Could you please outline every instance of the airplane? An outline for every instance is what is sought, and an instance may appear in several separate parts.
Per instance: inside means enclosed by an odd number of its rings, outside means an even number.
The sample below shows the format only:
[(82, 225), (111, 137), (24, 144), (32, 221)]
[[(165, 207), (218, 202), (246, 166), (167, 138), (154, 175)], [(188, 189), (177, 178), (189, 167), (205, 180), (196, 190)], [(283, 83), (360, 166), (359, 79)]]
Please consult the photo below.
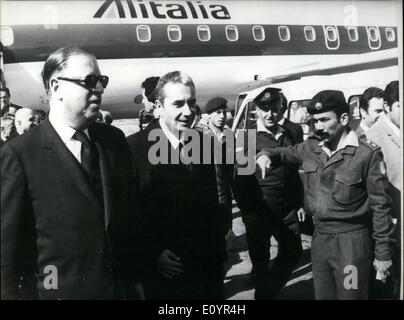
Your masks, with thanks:
[(0, 2), (1, 20), (1, 42), (2, 46), (1, 65), (6, 86), (10, 88), (13, 103), (30, 108), (48, 110), (47, 99), (40, 76), (44, 62), (51, 52), (63, 46), (75, 44), (83, 46), (96, 55), (102, 73), (110, 77), (109, 85), (103, 96), (102, 108), (111, 112), (115, 119), (136, 117), (142, 105), (137, 97), (141, 94), (140, 85), (147, 76), (160, 76), (171, 71), (180, 70), (190, 75), (196, 83), (197, 101), (203, 112), (207, 100), (215, 96), (221, 96), (228, 100), (230, 109), (235, 109), (240, 92), (265, 85), (275, 84), (285, 91), (289, 101), (310, 98), (325, 85), (338, 88), (349, 94), (360, 94), (366, 86), (382, 86), (399, 77), (398, 49), (398, 25), (402, 21), (400, 1), (234, 1), (212, 0), (208, 1), (180, 0), (155, 1), (137, 0), (63, 1), (24, 1), (6, 0)]

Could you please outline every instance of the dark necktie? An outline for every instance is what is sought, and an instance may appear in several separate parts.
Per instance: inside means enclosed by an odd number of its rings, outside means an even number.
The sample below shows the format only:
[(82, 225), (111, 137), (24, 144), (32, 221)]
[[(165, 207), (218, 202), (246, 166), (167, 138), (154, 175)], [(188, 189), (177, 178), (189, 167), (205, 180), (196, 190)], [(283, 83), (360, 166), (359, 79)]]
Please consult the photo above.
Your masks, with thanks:
[(76, 131), (74, 135), (73, 136), (74, 139), (81, 142), (82, 143), (81, 148), (81, 164), (85, 171), (90, 175), (91, 175), (92, 167), (94, 161), (95, 153), (93, 148), (94, 148), (90, 140), (86, 134), (82, 131)]

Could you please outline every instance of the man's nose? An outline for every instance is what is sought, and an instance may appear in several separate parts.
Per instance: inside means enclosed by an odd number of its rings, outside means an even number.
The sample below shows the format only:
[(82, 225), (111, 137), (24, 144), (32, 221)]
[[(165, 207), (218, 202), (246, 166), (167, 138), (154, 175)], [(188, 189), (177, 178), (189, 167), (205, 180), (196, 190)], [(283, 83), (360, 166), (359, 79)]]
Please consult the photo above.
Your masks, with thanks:
[(186, 116), (190, 116), (194, 113), (193, 112), (191, 108), (188, 103), (185, 103), (182, 109), (182, 115)]
[(324, 129), (324, 127), (322, 123), (317, 122), (316, 124), (315, 122), (315, 127), (317, 131), (323, 131)]
[(100, 80), (98, 80), (95, 88), (93, 91), (98, 93), (102, 94), (104, 93), (104, 89)]

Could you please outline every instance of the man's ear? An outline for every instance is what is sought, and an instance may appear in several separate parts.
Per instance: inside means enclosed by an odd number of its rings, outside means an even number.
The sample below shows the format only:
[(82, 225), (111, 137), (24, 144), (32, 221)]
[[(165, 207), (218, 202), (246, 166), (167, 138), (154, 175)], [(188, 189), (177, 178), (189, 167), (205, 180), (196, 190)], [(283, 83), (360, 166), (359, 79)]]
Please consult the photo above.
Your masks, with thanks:
[(341, 125), (346, 126), (348, 125), (349, 121), (349, 114), (347, 113), (343, 113), (340, 118), (340, 121)]
[(359, 110), (362, 120), (364, 117), (365, 119), (368, 114), (365, 109), (364, 109), (361, 107), (359, 107)]
[(59, 100), (63, 99), (62, 98), (61, 93), (60, 81), (55, 78), (51, 78), (49, 82), (49, 91), (50, 89), (51, 96), (53, 96)]

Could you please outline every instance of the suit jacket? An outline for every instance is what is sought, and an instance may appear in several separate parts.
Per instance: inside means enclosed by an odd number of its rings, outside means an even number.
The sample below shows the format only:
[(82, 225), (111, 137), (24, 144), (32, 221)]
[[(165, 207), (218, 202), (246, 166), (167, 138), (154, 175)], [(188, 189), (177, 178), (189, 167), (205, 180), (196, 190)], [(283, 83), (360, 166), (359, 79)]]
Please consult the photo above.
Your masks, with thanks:
[[(95, 122), (88, 130), (98, 150), (103, 194), (103, 203), (97, 198), (81, 165), (67, 148), (47, 118), (43, 123), (29, 132), (16, 138), (1, 149), (1, 296), (6, 299), (29, 298), (52, 299), (101, 299), (128, 296), (128, 288), (133, 283), (134, 259), (133, 225), (134, 203), (136, 186), (132, 176), (130, 153), (124, 135), (119, 129)], [(53, 282), (53, 289), (49, 284), (49, 269), (57, 272), (57, 283)]]
[(292, 145), (303, 142), (303, 131), (302, 127), (298, 124), (294, 123), (291, 121), (287, 119), (285, 119), (283, 124), (282, 127), (289, 131), (290, 136)]
[(145, 273), (147, 277), (155, 278), (158, 274), (156, 269), (158, 257), (163, 250), (169, 249), (182, 259), (185, 274), (193, 271), (191, 266), (200, 261), (220, 260), (224, 256), (225, 246), (224, 237), (225, 229), (222, 222), (216, 179), (216, 173), (214, 164), (209, 165), (195, 164), (190, 165), (178, 164), (152, 164), (149, 157), (149, 152), (156, 141), (149, 141), (149, 136), (153, 130), (160, 129), (162, 136), (161, 143), (165, 145), (170, 149), (169, 154), (177, 152), (172, 147), (162, 130), (158, 119), (153, 121), (143, 130), (128, 137), (128, 142), (133, 155), (135, 173), (140, 186), (140, 201), (142, 215), (138, 222), (142, 231), (143, 257), (147, 258)]
[(388, 119), (383, 115), (366, 133), (366, 137), (380, 146), (383, 153), (384, 160), (386, 164), (386, 169), (390, 184), (390, 191), (389, 193), (393, 200), (392, 209), (392, 215), (396, 218), (400, 216), (401, 186), (401, 181), (402, 175), (401, 168), (402, 166), (401, 161), (400, 138), (393, 131), (387, 123)]

